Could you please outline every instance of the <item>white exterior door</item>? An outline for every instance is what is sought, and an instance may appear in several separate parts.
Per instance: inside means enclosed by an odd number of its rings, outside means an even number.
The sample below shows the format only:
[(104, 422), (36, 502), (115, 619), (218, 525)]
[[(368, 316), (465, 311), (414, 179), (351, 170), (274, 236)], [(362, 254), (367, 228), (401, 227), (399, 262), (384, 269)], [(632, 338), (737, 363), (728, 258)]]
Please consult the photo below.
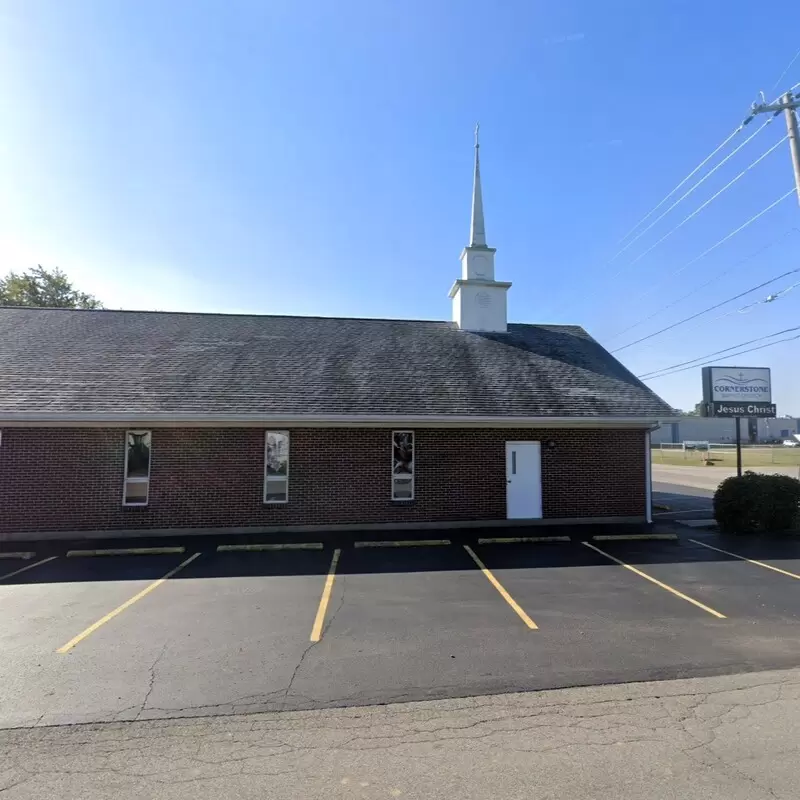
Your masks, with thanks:
[(542, 517), (541, 458), (541, 442), (506, 442), (507, 513), (507, 519), (529, 519)]

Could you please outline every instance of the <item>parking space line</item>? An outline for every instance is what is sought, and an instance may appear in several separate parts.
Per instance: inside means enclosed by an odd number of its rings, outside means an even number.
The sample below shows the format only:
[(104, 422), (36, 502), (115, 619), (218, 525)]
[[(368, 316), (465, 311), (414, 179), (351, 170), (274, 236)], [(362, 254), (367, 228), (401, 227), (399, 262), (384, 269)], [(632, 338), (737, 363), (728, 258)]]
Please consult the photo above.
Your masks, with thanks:
[(557, 536), (535, 536), (478, 538), (478, 544), (482, 545), (487, 544), (501, 544), (524, 543), (570, 542), (572, 537), (563, 535)]
[(450, 545), (451, 541), (447, 539), (430, 539), (426, 540), (374, 540), (358, 541), (354, 542), (354, 548), (391, 547), (431, 546)]
[(800, 575), (774, 566), (761, 561), (748, 558), (740, 555), (693, 539), (689, 539), (690, 542), (733, 557), (761, 567), (763, 567), (792, 578), (800, 580)]
[(530, 630), (535, 630), (539, 629), (537, 625), (519, 605), (474, 552), (470, 546), (464, 544), (464, 548), (485, 576), (503, 598), (522, 620)]
[(71, 550), (67, 551), (67, 557), (111, 556), (122, 555), (152, 555), (175, 554), (181, 554), (185, 552), (185, 547), (171, 546), (166, 547), (119, 548), (93, 549), (85, 549)]
[(725, 615), (684, 594), (676, 589), (660, 581), (648, 574), (626, 563), (588, 542), (583, 542), (584, 545), (594, 550), (600, 554), (669, 592), (678, 597), (694, 605), (712, 615), (720, 619), (726, 619)]
[(32, 564), (27, 565), (9, 573), (0, 576), (0, 581), (7, 579), (55, 559), (58, 556), (50, 556), (50, 557), (43, 559)]
[(310, 637), (310, 641), (317, 642), (321, 640), (323, 626), (335, 578), (337, 566), (341, 552), (338, 547), (334, 552), (324, 586), (322, 594)]
[(110, 612), (77, 635), (64, 645), (57, 649), (57, 653), (64, 654), (103, 625), (154, 590), (183, 569), (200, 556), (201, 552), (196, 552), (167, 573), (161, 578), (150, 584), (137, 594)]
[(282, 543), (260, 544), (246, 544), (220, 545), (216, 547), (217, 552), (248, 552), (271, 551), (294, 550), (323, 550), (323, 543), (319, 542), (301, 542), (299, 543)]

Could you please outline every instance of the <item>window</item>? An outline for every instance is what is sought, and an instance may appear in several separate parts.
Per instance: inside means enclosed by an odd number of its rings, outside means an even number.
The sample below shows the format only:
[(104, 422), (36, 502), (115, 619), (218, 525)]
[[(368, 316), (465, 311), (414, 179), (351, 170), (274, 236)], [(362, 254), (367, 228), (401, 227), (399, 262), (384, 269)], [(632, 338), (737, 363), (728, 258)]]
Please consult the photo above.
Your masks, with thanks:
[(392, 500), (414, 500), (414, 431), (392, 431), (392, 442), (393, 453), (392, 462)]
[(125, 474), (123, 500), (123, 505), (147, 505), (149, 494), (150, 464), (151, 454), (151, 431), (134, 430), (126, 432)]
[(265, 470), (264, 503), (288, 503), (289, 455), (289, 431), (267, 431), (265, 442)]

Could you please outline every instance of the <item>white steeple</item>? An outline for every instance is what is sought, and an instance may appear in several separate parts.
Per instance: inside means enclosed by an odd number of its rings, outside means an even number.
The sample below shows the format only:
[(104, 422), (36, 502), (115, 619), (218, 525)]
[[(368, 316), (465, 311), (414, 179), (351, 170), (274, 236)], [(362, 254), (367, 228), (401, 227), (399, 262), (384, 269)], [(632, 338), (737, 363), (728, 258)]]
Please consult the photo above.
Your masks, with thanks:
[(462, 277), (454, 282), (449, 294), (453, 301), (453, 319), (463, 330), (505, 332), (507, 328), (506, 293), (512, 283), (494, 281), (494, 257), (496, 250), (486, 245), (485, 228), (480, 173), (478, 125), (475, 127), (475, 152), (470, 241), (461, 253)]
[(475, 134), (475, 154), (474, 173), (470, 238), (470, 247), (486, 247), (485, 227), (483, 209), (482, 195), (480, 173), (479, 150), (479, 125), (476, 123)]

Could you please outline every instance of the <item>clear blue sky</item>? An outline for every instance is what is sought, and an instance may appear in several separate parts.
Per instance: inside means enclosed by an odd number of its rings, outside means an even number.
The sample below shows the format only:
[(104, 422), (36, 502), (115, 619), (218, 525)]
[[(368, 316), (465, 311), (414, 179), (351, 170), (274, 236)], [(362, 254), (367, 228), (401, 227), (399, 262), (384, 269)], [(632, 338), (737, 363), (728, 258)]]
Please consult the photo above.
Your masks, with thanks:
[[(785, 134), (779, 118), (611, 267), (607, 266), (621, 236), (738, 125), (760, 89), (768, 92), (799, 47), (796, 1), (594, 0), (475, 2), (471, 0), (332, 0), (325, 2), (162, 0), (9, 0), (0, 7), (0, 271), (55, 264), (111, 307), (450, 319), (448, 288), (458, 273), (460, 248), (467, 243), (473, 124), (480, 119), (488, 240), (497, 249), (497, 278), (513, 281), (508, 310), (513, 321), (580, 323), (608, 346), (623, 343), (800, 264), (800, 208), (792, 197), (677, 278), (666, 277), (793, 186), (786, 144), (640, 262), (611, 277)], [(800, 288), (772, 305), (663, 336), (619, 354), (636, 373), (675, 363), (800, 323)], [(735, 360), (772, 367), (779, 412), (800, 414), (800, 340)], [(778, 238), (777, 244), (687, 300), (620, 338), (612, 335)], [(699, 368), (650, 383), (675, 406), (690, 407), (700, 396)], [(800, 58), (778, 88), (800, 82)], [(643, 299), (635, 299), (661, 279), (665, 284)]]

